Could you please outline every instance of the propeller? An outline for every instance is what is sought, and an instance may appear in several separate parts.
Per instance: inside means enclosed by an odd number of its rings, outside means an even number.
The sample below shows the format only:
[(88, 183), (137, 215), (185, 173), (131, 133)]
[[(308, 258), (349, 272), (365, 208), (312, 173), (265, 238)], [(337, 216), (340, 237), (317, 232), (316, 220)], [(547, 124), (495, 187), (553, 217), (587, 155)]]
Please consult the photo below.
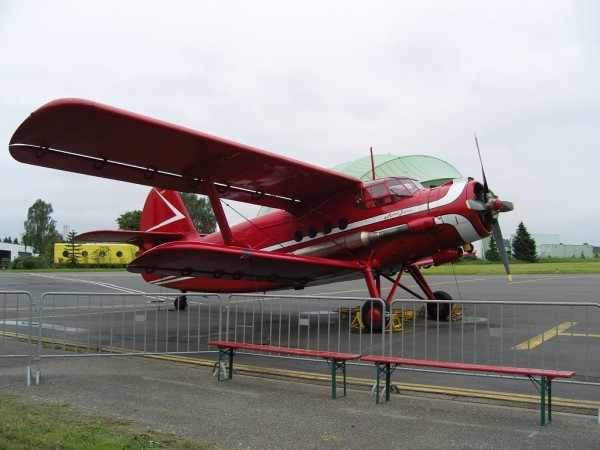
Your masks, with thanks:
[(510, 270), (509, 262), (498, 218), (499, 213), (511, 211), (514, 209), (514, 204), (508, 201), (504, 201), (499, 198), (489, 189), (481, 156), (477, 135), (475, 134), (475, 140), (481, 167), (483, 182), (483, 202), (472, 199), (467, 200), (467, 208), (484, 213), (490, 213), (492, 216), (492, 234), (496, 243), (499, 254), (504, 266), (506, 274), (509, 280), (512, 281), (512, 276)]

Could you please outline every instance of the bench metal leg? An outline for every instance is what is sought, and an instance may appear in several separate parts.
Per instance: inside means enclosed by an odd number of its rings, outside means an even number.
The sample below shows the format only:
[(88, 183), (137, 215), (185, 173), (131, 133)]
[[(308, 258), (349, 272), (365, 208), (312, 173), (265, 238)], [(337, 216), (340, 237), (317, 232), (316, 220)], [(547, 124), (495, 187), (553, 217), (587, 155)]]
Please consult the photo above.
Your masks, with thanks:
[(389, 363), (376, 363), (376, 367), (377, 373), (375, 389), (376, 399), (376, 404), (380, 404), (380, 384), (381, 380), (385, 377), (385, 400), (387, 403), (390, 399), (391, 383), (391, 375), (397, 367), (396, 363), (393, 365)]
[(337, 399), (337, 373), (341, 371), (343, 378), (343, 396), (346, 396), (346, 361), (339, 361), (328, 359), (327, 361), (330, 366), (331, 370), (331, 379), (332, 399)]
[(216, 366), (218, 370), (218, 380), (221, 381), (221, 372), (225, 372), (220, 369), (228, 363), (227, 368), (227, 379), (231, 379), (233, 375), (233, 361), (235, 349), (231, 348), (219, 348), (219, 358)]
[(542, 376), (539, 381), (531, 376), (529, 377), (535, 385), (539, 385), (540, 399), (540, 411), (541, 415), (540, 422), (541, 426), (546, 426), (550, 424), (552, 419), (552, 378), (550, 377)]
[[(552, 419), (552, 378), (542, 376), (540, 381), (541, 403), (541, 426), (545, 426), (550, 424)], [(545, 400), (547, 395), (547, 401)]]

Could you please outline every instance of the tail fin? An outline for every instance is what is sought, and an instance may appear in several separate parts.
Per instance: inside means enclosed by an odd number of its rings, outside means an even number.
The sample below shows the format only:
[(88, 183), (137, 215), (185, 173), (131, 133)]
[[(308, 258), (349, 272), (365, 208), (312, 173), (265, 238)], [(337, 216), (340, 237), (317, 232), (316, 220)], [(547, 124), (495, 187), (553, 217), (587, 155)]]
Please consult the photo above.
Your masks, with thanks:
[(141, 217), (140, 231), (119, 230), (115, 231), (108, 230), (93, 231), (77, 235), (74, 241), (82, 243), (126, 243), (138, 246), (141, 254), (154, 246), (170, 242), (184, 240), (195, 240), (199, 236), (187, 211), (180, 197), (176, 192), (153, 188), (147, 197)]
[(178, 193), (174, 191), (153, 188), (148, 195), (142, 213), (140, 227), (140, 231), (181, 233), (185, 235), (189, 235), (198, 236), (197, 231)]

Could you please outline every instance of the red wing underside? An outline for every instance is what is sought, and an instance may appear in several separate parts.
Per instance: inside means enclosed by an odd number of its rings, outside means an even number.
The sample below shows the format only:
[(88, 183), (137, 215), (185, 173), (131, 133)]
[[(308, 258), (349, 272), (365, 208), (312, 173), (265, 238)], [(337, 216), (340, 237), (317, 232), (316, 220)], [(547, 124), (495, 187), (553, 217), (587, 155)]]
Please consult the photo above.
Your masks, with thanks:
[(315, 205), (345, 190), (355, 189), (360, 181), (349, 176), (189, 129), (101, 104), (79, 99), (61, 99), (46, 104), (30, 115), (15, 132), (10, 143), (10, 152), (15, 159), (24, 163), (178, 191), (207, 194), (203, 181), (208, 178), (214, 182), (222, 198), (278, 208), (283, 208), (298, 204)]
[(254, 250), (211, 244), (183, 242), (172, 242), (155, 248), (144, 253), (129, 264), (128, 271), (137, 273), (184, 276), (227, 280), (254, 281), (287, 284), (299, 283), (303, 285), (309, 282), (332, 278), (356, 272), (361, 268), (356, 261), (343, 261), (320, 258), (295, 256), (287, 254)]

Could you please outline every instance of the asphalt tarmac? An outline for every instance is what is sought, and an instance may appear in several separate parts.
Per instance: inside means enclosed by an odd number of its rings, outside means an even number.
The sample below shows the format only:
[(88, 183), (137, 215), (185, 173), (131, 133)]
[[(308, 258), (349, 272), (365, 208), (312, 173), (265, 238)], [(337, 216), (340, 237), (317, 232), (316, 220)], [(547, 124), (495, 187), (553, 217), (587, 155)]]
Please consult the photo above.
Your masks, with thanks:
[[(228, 449), (369, 448), (498, 448), (591, 449), (600, 448), (600, 427), (597, 410), (554, 407), (552, 425), (541, 427), (539, 405), (460, 396), (403, 391), (393, 394), (390, 403), (376, 405), (368, 384), (350, 383), (347, 397), (331, 400), (329, 383), (317, 377), (303, 381), (283, 377), (277, 378), (241, 371), (232, 380), (220, 382), (212, 376), (210, 366), (187, 364), (145, 357), (114, 357), (48, 358), (43, 361), (42, 380), (38, 386), (25, 386), (25, 362), (18, 358), (0, 358), (0, 389), (42, 402), (70, 405), (75, 410), (97, 415), (130, 420), (145, 428), (187, 436)], [(481, 297), (482, 283), (487, 287), (493, 283), (495, 298), (515, 298), (590, 301), (595, 301), (599, 277), (523, 277), (518, 283), (506, 287), (502, 281), (469, 279), (455, 285), (463, 299)], [(40, 277), (0, 276), (0, 290), (28, 290), (34, 296), (46, 291), (113, 289), (104, 284), (108, 277), (114, 285), (143, 289), (148, 286), (137, 282), (132, 274), (119, 273), (111, 275), (48, 274)], [(445, 290), (452, 290), (450, 277), (440, 277), (432, 282), (449, 285)], [(597, 386), (589, 399), (594, 400), (600, 397)], [(353, 367), (349, 367), (348, 376), (357, 376)], [(339, 288), (349, 291), (354, 289), (353, 284)], [(325, 368), (316, 371), (326, 373)]]
[(44, 361), (43, 381), (37, 386), (26, 387), (23, 361), (4, 358), (0, 372), (0, 389), (41, 402), (70, 405), (74, 410), (94, 415), (130, 420), (145, 428), (189, 437), (227, 449), (385, 449), (408, 448), (446, 449), (453, 448), (502, 449), (514, 448), (549, 449), (599, 449), (600, 427), (595, 414), (554, 411), (552, 423), (545, 427), (540, 426), (539, 406), (475, 400), (471, 398), (415, 394), (407, 392), (394, 393), (389, 403), (376, 405), (367, 387), (350, 387), (347, 396), (333, 400), (330, 396), (330, 386), (317, 380), (301, 382), (237, 374), (232, 380), (219, 381), (211, 375), (211, 367), (186, 365), (140, 357), (113, 357), (109, 358), (55, 358)]

